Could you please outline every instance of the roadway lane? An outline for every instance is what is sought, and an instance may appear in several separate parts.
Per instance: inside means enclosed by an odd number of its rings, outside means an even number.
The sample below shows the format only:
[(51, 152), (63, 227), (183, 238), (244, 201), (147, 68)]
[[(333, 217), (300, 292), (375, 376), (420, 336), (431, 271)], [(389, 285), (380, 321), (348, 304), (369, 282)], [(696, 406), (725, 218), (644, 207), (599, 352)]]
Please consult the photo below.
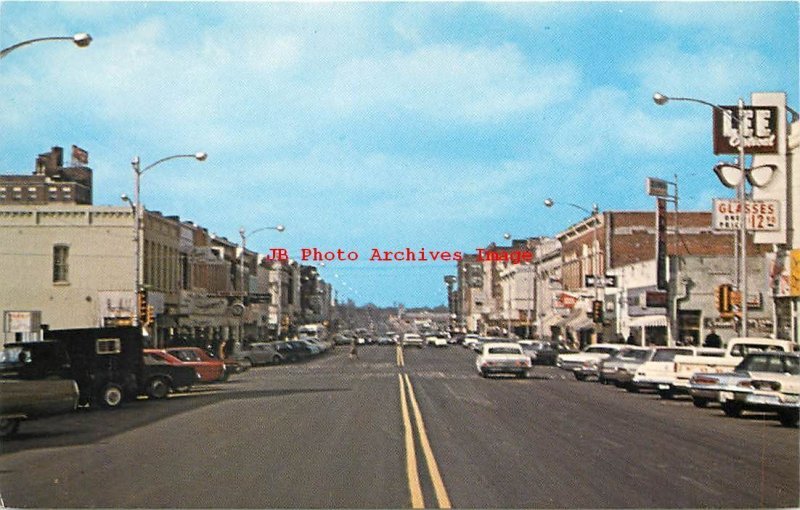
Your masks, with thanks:
[[(191, 395), (157, 402), (137, 401), (117, 411), (80, 413), (23, 424), (21, 438), (2, 444), (0, 487), (6, 505), (16, 507), (69, 507), (405, 508), (423, 500), (428, 508), (449, 501), (453, 507), (509, 508), (520, 507), (557, 508), (635, 507), (640, 508), (798, 506), (798, 430), (781, 428), (775, 420), (725, 418), (719, 409), (696, 410), (688, 401), (667, 402), (646, 394), (635, 395), (593, 383), (580, 383), (556, 369), (536, 367), (532, 379), (480, 379), (473, 368), (474, 354), (460, 347), (407, 349), (400, 361), (394, 347), (361, 347), (359, 360), (349, 360), (343, 347), (331, 355), (296, 365), (256, 368), (225, 384), (211, 385)], [(431, 459), (441, 477), (441, 487), (427, 465)], [(401, 387), (406, 395), (406, 421), (402, 414)], [(428, 444), (423, 439), (417, 419), (424, 423)], [(406, 440), (415, 446), (411, 457), (405, 447)], [(409, 479), (419, 479), (418, 489), (411, 488)]]
[(688, 401), (663, 401), (651, 394), (631, 394), (613, 387), (578, 381), (556, 368), (536, 367), (531, 379), (519, 380), (511, 378), (481, 379), (474, 370), (474, 354), (460, 348), (406, 353), (405, 360), (454, 507), (625, 508), (798, 506), (798, 430), (781, 427), (776, 420), (763, 420), (763, 415), (745, 419), (729, 419), (717, 408), (698, 410)]
[[(374, 351), (351, 363), (343, 352), (295, 365), (258, 368), (236, 377), (229, 384), (211, 385), (205, 389), (219, 394), (171, 399), (165, 402), (140, 401), (118, 411), (83, 413), (23, 424), (29, 436), (7, 443), (18, 451), (1, 456), (0, 488), (5, 504), (14, 507), (128, 507), (311, 508), (332, 507), (355, 508), (398, 507), (406, 505), (408, 491), (405, 477), (403, 444), (399, 439), (400, 416), (395, 361), (387, 353)], [(76, 446), (64, 424), (54, 438), (46, 433), (49, 424), (74, 420), (78, 415), (92, 430)], [(103, 424), (120, 419), (112, 436), (103, 434)], [(163, 416), (163, 410), (174, 404), (177, 412)], [(143, 423), (150, 414), (156, 421)], [(64, 446), (52, 446), (62, 440)]]

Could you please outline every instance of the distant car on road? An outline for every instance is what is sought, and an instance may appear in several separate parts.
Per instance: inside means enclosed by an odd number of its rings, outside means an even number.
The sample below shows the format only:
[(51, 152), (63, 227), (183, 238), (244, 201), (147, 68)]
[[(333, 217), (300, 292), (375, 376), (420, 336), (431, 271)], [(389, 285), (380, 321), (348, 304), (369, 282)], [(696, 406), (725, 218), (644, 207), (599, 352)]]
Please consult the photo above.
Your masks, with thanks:
[(480, 376), (485, 377), (490, 374), (503, 373), (510, 373), (522, 378), (529, 376), (529, 371), (532, 365), (529, 356), (525, 354), (519, 344), (510, 342), (488, 342), (482, 345), (482, 352), (477, 356), (475, 364)]
[(640, 366), (646, 362), (651, 360), (655, 352), (654, 348), (635, 346), (630, 346), (622, 349), (617, 353), (609, 358), (603, 360), (600, 366), (599, 379), (601, 383), (612, 384), (618, 387), (624, 387), (634, 392), (636, 389), (632, 382), (633, 377)]
[(411, 346), (415, 346), (419, 348), (423, 348), (423, 341), (422, 337), (418, 334), (412, 333), (406, 333), (403, 337), (402, 343), (403, 347)]

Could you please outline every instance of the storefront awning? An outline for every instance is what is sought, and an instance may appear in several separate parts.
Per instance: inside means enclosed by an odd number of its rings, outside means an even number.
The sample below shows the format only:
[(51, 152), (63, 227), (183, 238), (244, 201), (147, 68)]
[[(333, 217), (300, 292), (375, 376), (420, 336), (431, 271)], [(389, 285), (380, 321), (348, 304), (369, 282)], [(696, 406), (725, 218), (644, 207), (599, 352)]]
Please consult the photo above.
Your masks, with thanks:
[(572, 313), (557, 324), (558, 326), (570, 328), (576, 330), (586, 329), (592, 327), (592, 321), (587, 315), (586, 311), (582, 309), (575, 309)]
[(641, 316), (632, 318), (629, 324), (630, 327), (667, 327), (668, 325), (667, 318), (662, 315), (648, 315), (646, 316)]

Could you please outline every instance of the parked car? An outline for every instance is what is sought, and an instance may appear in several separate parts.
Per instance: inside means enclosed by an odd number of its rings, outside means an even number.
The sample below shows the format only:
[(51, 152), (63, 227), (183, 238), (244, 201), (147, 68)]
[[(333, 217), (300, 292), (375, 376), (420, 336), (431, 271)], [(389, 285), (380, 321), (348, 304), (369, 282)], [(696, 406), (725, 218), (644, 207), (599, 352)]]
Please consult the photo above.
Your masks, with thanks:
[(240, 360), (253, 366), (272, 364), (276, 364), (281, 362), (282, 358), (275, 348), (273, 343), (265, 342), (256, 342), (251, 344), (240, 350), (238, 356)]
[(377, 342), (378, 345), (394, 345), (395, 343), (394, 339), (388, 336), (380, 336), (382, 337), (378, 337)]
[(602, 361), (600, 366), (599, 379), (601, 383), (611, 383), (618, 387), (623, 387), (636, 392), (636, 387), (632, 384), (632, 380), (635, 373), (639, 366), (652, 358), (656, 351), (654, 348), (631, 346), (622, 349), (612, 356)]
[(465, 348), (469, 348), (469, 349), (473, 348), (474, 344), (479, 342), (479, 335), (473, 334), (467, 334), (464, 338), (462, 342), (462, 346)]
[(313, 355), (313, 348), (305, 342), (295, 340), (291, 341), (276, 342), (274, 346), (276, 350), (282, 357), (282, 361), (289, 362), (297, 362), (308, 358)]
[(557, 357), (556, 364), (559, 368), (573, 372), (576, 380), (583, 381), (590, 377), (598, 377), (599, 373), (599, 362), (611, 356), (626, 346), (621, 344), (601, 344), (588, 345), (583, 351), (572, 354), (562, 354)]
[(79, 400), (79, 388), (75, 381), (70, 379), (27, 380), (2, 378), (0, 384), (0, 438), (4, 439), (16, 434), (22, 421), (71, 412), (75, 410)]
[(419, 348), (423, 348), (423, 341), (422, 337), (418, 334), (414, 333), (407, 333), (403, 335), (402, 345), (403, 347), (410, 346), (414, 346)]
[(570, 348), (564, 344), (554, 341), (534, 341), (531, 345), (531, 349), (535, 354), (535, 359), (533, 359), (534, 364), (547, 365), (555, 365), (558, 356), (562, 354), (574, 354), (580, 352), (576, 349)]
[(196, 371), (201, 382), (226, 381), (231, 373), (227, 370), (224, 362), (210, 355), (203, 349), (196, 347), (170, 347), (165, 350), (187, 366), (193, 367)]
[(482, 352), (477, 356), (475, 364), (480, 376), (485, 377), (490, 374), (503, 373), (510, 373), (522, 378), (527, 377), (530, 369), (532, 365), (529, 356), (522, 352), (522, 348), (519, 344), (511, 342), (488, 342), (483, 345)]
[(162, 399), (167, 397), (170, 392), (187, 391), (200, 379), (194, 367), (184, 365), (182, 361), (163, 350), (155, 349), (143, 349), (144, 369), (140, 384), (139, 393), (154, 399)]
[(644, 363), (637, 369), (632, 381), (638, 390), (651, 389), (657, 391), (661, 398), (668, 399), (683, 390), (674, 385), (677, 378), (676, 365), (674, 361), (677, 356), (690, 356), (694, 355), (713, 356), (723, 356), (724, 350), (720, 348), (711, 348), (688, 346), (666, 347), (659, 348), (651, 360)]
[(711, 373), (722, 373), (732, 371), (748, 353), (763, 352), (791, 352), (796, 350), (796, 343), (789, 341), (769, 338), (747, 337), (745, 338), (733, 338), (727, 343), (723, 356), (676, 356), (674, 360), (676, 377), (671, 389), (675, 392), (689, 393), (689, 380), (697, 372)]
[(703, 407), (712, 401), (719, 401), (726, 416), (738, 417), (746, 410), (777, 412), (783, 425), (792, 426), (797, 425), (800, 408), (800, 353), (763, 352), (747, 355), (731, 373), (697, 373), (690, 380), (690, 393), (696, 406)]

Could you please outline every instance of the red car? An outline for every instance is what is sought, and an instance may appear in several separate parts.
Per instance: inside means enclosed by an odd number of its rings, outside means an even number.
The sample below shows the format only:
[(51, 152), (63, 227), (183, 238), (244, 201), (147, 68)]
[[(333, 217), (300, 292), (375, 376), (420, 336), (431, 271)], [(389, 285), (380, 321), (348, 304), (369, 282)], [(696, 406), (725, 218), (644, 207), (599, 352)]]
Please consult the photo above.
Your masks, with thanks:
[(180, 360), (183, 364), (194, 367), (201, 381), (206, 382), (223, 381), (227, 380), (229, 374), (224, 362), (218, 359), (211, 357), (207, 352), (200, 348), (196, 347), (172, 347), (164, 350), (169, 354)]

